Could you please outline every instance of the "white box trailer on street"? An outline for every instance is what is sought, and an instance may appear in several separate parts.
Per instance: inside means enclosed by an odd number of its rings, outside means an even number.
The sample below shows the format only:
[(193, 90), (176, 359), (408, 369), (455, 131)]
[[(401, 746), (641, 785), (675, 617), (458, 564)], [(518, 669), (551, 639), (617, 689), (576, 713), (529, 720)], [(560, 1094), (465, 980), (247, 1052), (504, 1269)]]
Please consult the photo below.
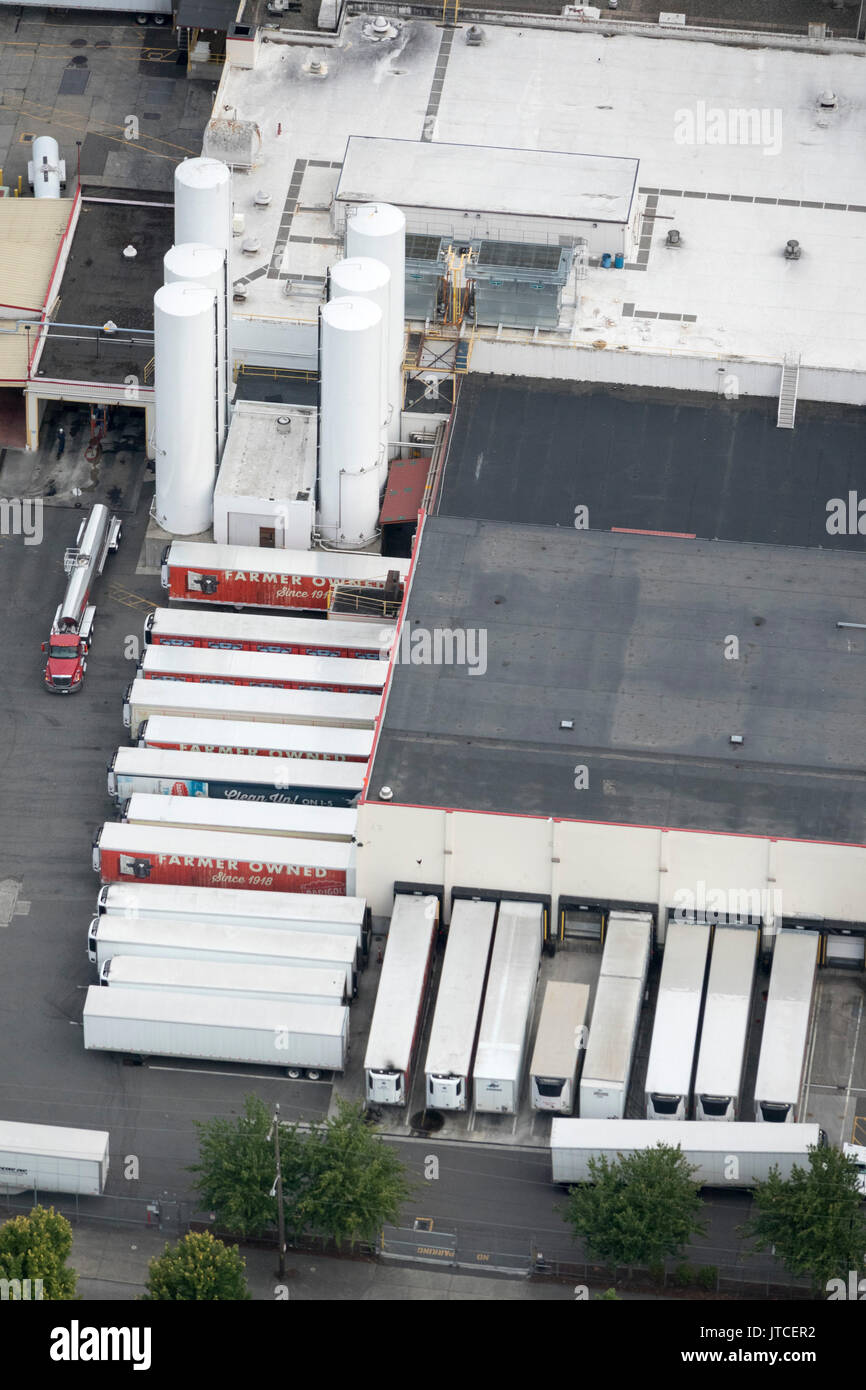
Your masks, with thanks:
[(314, 1080), (324, 1072), (342, 1072), (348, 1051), (349, 1011), (345, 1006), (285, 1003), (258, 999), (216, 997), (198, 993), (166, 992), (90, 986), (85, 999), (83, 1021), (85, 1049), (143, 1056), (156, 1056), (278, 1066), (295, 1075), (303, 1071)]
[(468, 1108), (471, 1076), (496, 914), (496, 903), (458, 899), (454, 901), (425, 1064), (426, 1106), (431, 1109), (464, 1111)]
[(186, 829), (125, 822), (105, 822), (93, 841), (92, 862), (103, 883), (142, 879), (169, 885), (244, 887), (272, 891), (285, 887), (322, 895), (345, 895), (355, 891), (355, 846), (347, 842), (223, 832), (190, 828)]
[(283, 806), (250, 802), (225, 801), (211, 798), (172, 796), (135, 792), (126, 805), (123, 820), (132, 824), (170, 826), (182, 829), (204, 829), (246, 834), (286, 836), (352, 843), (355, 837), (357, 828), (357, 810), (315, 806)]
[(640, 978), (601, 976), (597, 985), (587, 1046), (584, 1057), (579, 1090), (579, 1113), (584, 1118), (622, 1120), (625, 1114), (632, 1065), (639, 1028), (644, 989), (644, 982)]
[(588, 1032), (586, 1025), (590, 990), (586, 984), (549, 981), (546, 987), (530, 1068), (530, 1099), (532, 1109), (567, 1115), (573, 1114), (576, 1097), (576, 1080), (581, 1052), (585, 1049)]
[(823, 1144), (826, 1138), (817, 1124), (796, 1124), (772, 1130), (754, 1122), (734, 1122), (723, 1125), (706, 1121), (687, 1121), (673, 1129), (666, 1121), (561, 1119), (553, 1119), (551, 1135), (552, 1178), (555, 1183), (567, 1185), (592, 1182), (588, 1160), (607, 1157), (610, 1162), (660, 1145), (679, 1146), (689, 1164), (698, 1169), (692, 1176), (698, 1186), (726, 1188), (747, 1188), (767, 1179), (772, 1168), (778, 1167), (783, 1178), (790, 1178), (794, 1165), (807, 1168), (809, 1148)]
[(689, 1118), (699, 1021), (704, 994), (711, 929), (707, 924), (674, 922), (668, 923), (645, 1085), (646, 1117), (650, 1120), (684, 1121)]
[(791, 1123), (797, 1121), (804, 1080), (811, 1028), (820, 935), (815, 931), (783, 929), (776, 936), (755, 1088), (755, 1119), (760, 1122)]
[(694, 1087), (696, 1121), (736, 1121), (740, 1115), (753, 991), (760, 935), (757, 927), (744, 926), (717, 926), (713, 933), (712, 952)]
[(503, 900), (499, 904), (498, 916), (473, 1073), (474, 1106), (478, 1112), (515, 1114), (518, 1108), (524, 1060), (543, 941), (542, 907), (539, 903)]
[(92, 919), (88, 933), (88, 956), (100, 972), (107, 961), (117, 956), (139, 956), (246, 964), (285, 966), (308, 970), (329, 969), (343, 974), (347, 996), (355, 995), (357, 983), (357, 946), (352, 937), (293, 930), (280, 930), (223, 923), (100, 916)]
[(217, 995), (232, 995), (300, 1003), (339, 1004), (349, 1003), (345, 970), (240, 963), (132, 955), (110, 957), (100, 970), (100, 984), (112, 988), (169, 990)]
[(7, 1121), (0, 1121), (0, 1194), (14, 1195), (33, 1190), (37, 1193), (54, 1192), (94, 1196), (103, 1194), (109, 1168), (109, 1132)]
[(283, 725), (231, 720), (218, 721), (155, 715), (142, 722), (137, 746), (143, 747), (276, 758), (294, 757), (328, 761), (367, 762), (371, 754), (374, 736), (372, 731), (296, 724)]
[(374, 730), (381, 706), (381, 697), (377, 695), (352, 695), (329, 691), (287, 690), (253, 686), (232, 686), (137, 678), (127, 687), (123, 702), (123, 722), (132, 740), (138, 739), (142, 722), (154, 715), (194, 718), (212, 721), (239, 721)]
[(132, 919), (177, 919), (308, 931), (352, 936), (359, 952), (366, 955), (368, 946), (368, 917), (365, 898), (277, 892), (263, 894), (256, 890), (165, 886), (138, 882), (104, 885), (97, 898), (97, 914)]
[(266, 758), (253, 755), (235, 755), (121, 746), (116, 752), (107, 772), (107, 791), (121, 807), (136, 791), (154, 794), (197, 796), (272, 804), (324, 805), (348, 808), (356, 805), (364, 783), (366, 765), (361, 763), (331, 762), (296, 757)]
[(166, 608), (158, 608), (147, 616), (144, 626), (144, 643), (183, 646), (214, 647), (223, 650), (244, 650), (316, 656), (333, 655), (351, 659), (388, 659), (396, 628), (393, 622), (383, 621), (379, 627), (347, 621), (259, 613), (255, 611), (240, 613), (222, 610)]
[(410, 1096), (416, 1051), (419, 1043), (438, 923), (438, 900), (433, 896), (396, 894), (364, 1060), (366, 1101), (378, 1105), (405, 1105)]

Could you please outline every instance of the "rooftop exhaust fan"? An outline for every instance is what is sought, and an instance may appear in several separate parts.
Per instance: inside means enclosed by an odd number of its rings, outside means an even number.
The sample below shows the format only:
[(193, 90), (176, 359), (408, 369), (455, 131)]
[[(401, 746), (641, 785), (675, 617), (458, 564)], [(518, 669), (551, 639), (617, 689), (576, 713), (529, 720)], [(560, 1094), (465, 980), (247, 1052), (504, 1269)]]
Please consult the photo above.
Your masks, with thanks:
[(666, 245), (670, 247), (676, 247), (682, 245), (681, 235), (678, 229), (670, 229), (667, 234), (666, 241)]
[(796, 260), (800, 259), (802, 253), (802, 249), (798, 240), (793, 239), (789, 239), (786, 243), (784, 255), (787, 260)]
[(481, 46), (483, 39), (483, 31), (480, 26), (473, 25), (467, 30), (466, 37), (466, 43), (470, 46)]
[(259, 190), (255, 193), (254, 202), (255, 206), (260, 207), (266, 207), (272, 202), (272, 194), (264, 190)]

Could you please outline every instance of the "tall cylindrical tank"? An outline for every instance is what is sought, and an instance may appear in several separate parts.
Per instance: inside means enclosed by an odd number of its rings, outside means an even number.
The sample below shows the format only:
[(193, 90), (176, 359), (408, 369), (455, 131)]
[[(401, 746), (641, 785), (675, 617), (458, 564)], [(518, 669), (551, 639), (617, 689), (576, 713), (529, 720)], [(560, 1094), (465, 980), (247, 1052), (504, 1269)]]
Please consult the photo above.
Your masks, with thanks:
[(216, 372), (216, 298), (213, 290), (201, 284), (180, 281), (161, 287), (154, 296), (154, 369), (156, 416), (156, 483), (155, 516), (159, 525), (173, 535), (193, 535), (207, 530), (212, 523), (217, 459), (218, 386)]
[(214, 291), (217, 298), (217, 334), (216, 347), (219, 394), (218, 399), (218, 423), (220, 456), (224, 445), (227, 423), (227, 399), (231, 390), (228, 357), (226, 310), (226, 257), (220, 249), (200, 243), (173, 245), (164, 257), (164, 279), (166, 285), (178, 282), (199, 283)]
[(383, 321), (381, 309), (369, 300), (347, 297), (331, 300), (321, 311), (320, 416), (319, 464), (320, 472), (320, 494), (319, 531), (324, 540), (341, 548), (353, 549), (368, 543), (375, 536), (379, 509), (379, 460), (381, 451), (380, 362)]
[(31, 149), (33, 176), (33, 193), (35, 198), (44, 198), (59, 199), (61, 195), (60, 158), (58, 142), (51, 136), (40, 136), (34, 140)]
[(405, 217), (400, 209), (385, 203), (370, 203), (349, 210), (346, 227), (346, 256), (350, 259), (357, 257), (370, 258), (383, 262), (390, 271), (391, 279), (388, 320), (389, 401), (398, 403), (389, 423), (389, 438), (392, 444), (401, 438), (401, 415), (403, 400), (403, 366), (405, 323)]
[(331, 298), (356, 297), (368, 300), (379, 308), (383, 316), (380, 360), (381, 374), (381, 398), (382, 410), (380, 434), (383, 446), (378, 473), (380, 494), (387, 480), (388, 448), (390, 421), (398, 410), (397, 402), (391, 398), (393, 391), (393, 381), (390, 366), (389, 348), (391, 275), (385, 263), (366, 257), (354, 257), (339, 261), (330, 269), (330, 286)]
[(183, 160), (176, 168), (174, 178), (175, 213), (174, 224), (174, 244), (200, 243), (216, 247), (230, 256), (231, 240), (232, 187), (230, 168), (221, 161), (204, 157)]

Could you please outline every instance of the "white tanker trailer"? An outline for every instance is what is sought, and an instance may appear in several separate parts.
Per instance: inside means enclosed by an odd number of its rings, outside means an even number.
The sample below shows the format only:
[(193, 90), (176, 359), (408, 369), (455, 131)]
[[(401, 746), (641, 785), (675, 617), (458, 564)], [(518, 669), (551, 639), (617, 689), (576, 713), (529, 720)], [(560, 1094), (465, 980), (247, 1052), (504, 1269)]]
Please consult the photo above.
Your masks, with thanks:
[(117, 550), (121, 540), (122, 524), (103, 504), (95, 504), (79, 529), (76, 547), (66, 553), (64, 565), (69, 578), (63, 600), (56, 610), (49, 640), (41, 645), (48, 658), (44, 674), (45, 688), (52, 693), (76, 693), (82, 686), (86, 669), (86, 659), (93, 635), (96, 610), (89, 602), (95, 580), (102, 572), (108, 554)]

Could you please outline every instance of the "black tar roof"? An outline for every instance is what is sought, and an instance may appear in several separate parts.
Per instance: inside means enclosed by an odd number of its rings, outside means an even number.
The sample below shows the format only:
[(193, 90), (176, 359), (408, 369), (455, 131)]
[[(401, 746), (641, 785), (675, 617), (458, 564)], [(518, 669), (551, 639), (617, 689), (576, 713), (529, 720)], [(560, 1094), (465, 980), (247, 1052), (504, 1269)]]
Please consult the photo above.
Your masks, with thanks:
[(776, 428), (777, 401), (746, 397), (736, 400), (702, 394), (469, 374), (462, 382), (438, 511), (443, 514), (573, 528), (576, 506), (587, 506), (589, 528), (604, 530), (616, 527), (685, 532), (701, 537), (842, 549), (866, 549), (866, 535), (827, 536), (827, 502), (862, 486), (863, 412), (858, 407), (799, 401), (794, 430)]
[[(136, 206), (132, 201), (118, 204), (85, 199), (61, 285), (60, 303), (53, 317), (60, 324), (102, 325), (111, 319), (120, 329), (131, 328), (153, 329), (153, 296), (164, 280), (163, 258), (173, 241), (173, 208), (169, 206)], [(75, 381), (122, 382), (127, 375), (136, 375), (143, 382), (144, 365), (153, 357), (153, 336), (131, 338), (120, 331), (115, 334), (58, 327), (50, 331), (39, 365), (40, 373), (48, 378)], [(127, 260), (121, 252), (130, 244), (136, 248), (136, 258)], [(137, 200), (137, 194), (128, 193), (122, 196)]]
[[(452, 665), (396, 665), (370, 782), (370, 798), (388, 784), (397, 803), (862, 843), (866, 841), (866, 724), (862, 718), (866, 632), (836, 629), (837, 620), (866, 623), (866, 560), (855, 553), (608, 534), (429, 517), (405, 615), (409, 630), (479, 628), (487, 634), (486, 673)], [(589, 787), (575, 791), (576, 766), (588, 767)], [(739, 660), (724, 658), (731, 636), (739, 640)], [(741, 748), (729, 744), (732, 733), (745, 737)], [(574, 720), (573, 731), (560, 730), (562, 719)]]

